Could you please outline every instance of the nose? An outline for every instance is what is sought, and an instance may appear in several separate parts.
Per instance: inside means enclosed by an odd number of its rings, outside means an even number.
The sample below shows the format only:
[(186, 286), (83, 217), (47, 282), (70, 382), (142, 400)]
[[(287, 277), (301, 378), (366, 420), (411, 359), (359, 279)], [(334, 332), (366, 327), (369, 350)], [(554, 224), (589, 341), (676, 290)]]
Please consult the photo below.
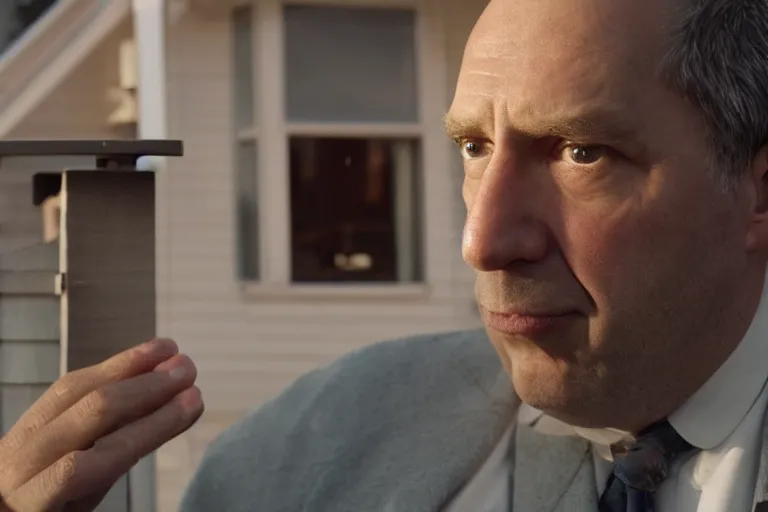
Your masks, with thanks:
[(530, 173), (522, 173), (510, 163), (495, 163), (491, 161), (480, 179), (465, 183), (464, 193), (468, 211), (462, 241), (463, 258), (474, 269), (487, 272), (506, 269), (516, 263), (531, 263), (543, 259), (547, 254), (549, 242), (548, 231), (538, 212), (546, 201), (542, 196), (542, 187)]

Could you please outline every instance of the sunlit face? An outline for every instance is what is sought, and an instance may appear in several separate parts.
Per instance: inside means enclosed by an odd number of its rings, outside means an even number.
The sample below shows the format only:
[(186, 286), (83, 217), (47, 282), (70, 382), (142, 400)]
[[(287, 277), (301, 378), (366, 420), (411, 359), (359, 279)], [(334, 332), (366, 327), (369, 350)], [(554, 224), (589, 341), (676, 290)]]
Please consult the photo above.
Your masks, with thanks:
[(680, 400), (679, 381), (702, 383), (736, 345), (723, 334), (734, 314), (732, 305), (746, 276), (749, 257), (745, 248), (751, 207), (741, 193), (725, 194), (708, 172), (711, 157), (696, 110), (664, 86), (656, 74), (665, 41), (664, 0), (493, 0), (474, 30), (467, 47), (455, 98), (446, 119), (446, 128), (463, 155), (465, 172), (463, 195), (468, 211), (463, 243), (464, 258), (477, 272), (476, 293), (489, 335), (510, 372), (522, 400), (576, 425), (632, 428), (654, 414), (664, 414)]

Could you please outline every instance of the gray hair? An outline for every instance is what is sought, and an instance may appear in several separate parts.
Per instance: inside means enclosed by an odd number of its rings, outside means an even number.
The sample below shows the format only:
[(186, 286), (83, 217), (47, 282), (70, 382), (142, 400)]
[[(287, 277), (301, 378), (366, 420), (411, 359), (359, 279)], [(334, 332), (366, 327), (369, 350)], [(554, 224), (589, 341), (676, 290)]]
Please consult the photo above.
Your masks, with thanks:
[(713, 153), (714, 176), (730, 189), (743, 174), (757, 154), (768, 142), (768, 0), (682, 0), (685, 4), (671, 35), (670, 45), (662, 65), (662, 75), (669, 86), (701, 111), (706, 131)]

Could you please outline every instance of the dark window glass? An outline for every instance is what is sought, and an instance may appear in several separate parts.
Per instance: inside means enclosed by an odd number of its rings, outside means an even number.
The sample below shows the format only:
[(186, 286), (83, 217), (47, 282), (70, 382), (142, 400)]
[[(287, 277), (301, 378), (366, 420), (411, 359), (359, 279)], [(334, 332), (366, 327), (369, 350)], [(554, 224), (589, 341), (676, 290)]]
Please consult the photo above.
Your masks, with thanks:
[(411, 282), (421, 281), (420, 231), (421, 217), (419, 210), (420, 188), (418, 142), (413, 140), (293, 137), (290, 141), (290, 163), (292, 246), (292, 277), (294, 282)]

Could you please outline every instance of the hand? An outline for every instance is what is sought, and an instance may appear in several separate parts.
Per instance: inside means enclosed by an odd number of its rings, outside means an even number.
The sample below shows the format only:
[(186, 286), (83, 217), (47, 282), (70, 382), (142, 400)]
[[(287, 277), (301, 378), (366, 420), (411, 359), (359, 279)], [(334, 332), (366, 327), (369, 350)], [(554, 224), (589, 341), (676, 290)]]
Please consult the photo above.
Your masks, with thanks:
[(55, 382), (0, 441), (0, 511), (29, 512), (59, 510), (77, 512), (91, 511), (98, 505), (115, 482), (142, 458), (193, 425), (202, 413), (203, 407), (200, 391), (193, 385), (196, 378), (196, 368), (189, 358), (179, 354), (176, 344), (169, 340), (155, 340), (117, 355), (97, 365), (67, 374)]

